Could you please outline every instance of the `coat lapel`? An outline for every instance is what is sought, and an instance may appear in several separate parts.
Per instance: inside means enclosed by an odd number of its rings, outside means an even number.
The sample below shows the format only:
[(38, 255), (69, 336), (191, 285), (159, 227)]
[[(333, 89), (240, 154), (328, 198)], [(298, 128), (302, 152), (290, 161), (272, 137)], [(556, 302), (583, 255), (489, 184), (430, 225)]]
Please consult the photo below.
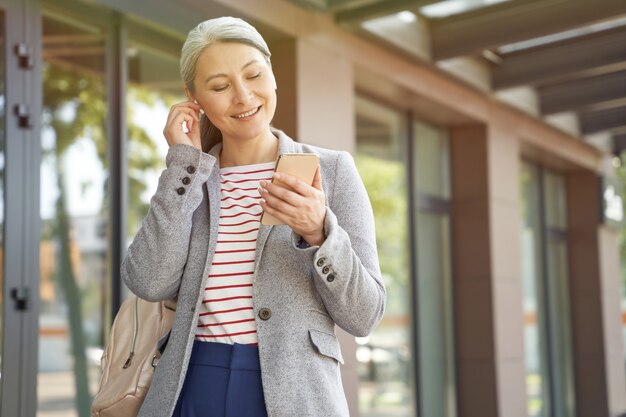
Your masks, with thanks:
[[(217, 161), (213, 172), (207, 184), (209, 194), (211, 219), (218, 219), (220, 207), (220, 188), (219, 165), (219, 156), (222, 146), (220, 142), (211, 149), (209, 153), (215, 157)], [(289, 153), (298, 153), (299, 150), (295, 142), (283, 132), (277, 129), (272, 128), (272, 133), (279, 139), (279, 147), (278, 154)], [(257, 266), (260, 258), (261, 258), (264, 247), (273, 226), (260, 224), (257, 239), (256, 246), (255, 263)], [(217, 239), (218, 224), (211, 224), (210, 248), (214, 250)]]
[[(296, 153), (297, 151), (294, 141), (283, 132), (277, 129), (272, 128), (272, 133), (279, 139), (279, 147), (278, 154), (289, 153)], [(257, 238), (255, 260), (255, 265), (257, 265), (262, 255), (263, 250), (268, 237), (274, 226), (260, 224), (259, 230)]]

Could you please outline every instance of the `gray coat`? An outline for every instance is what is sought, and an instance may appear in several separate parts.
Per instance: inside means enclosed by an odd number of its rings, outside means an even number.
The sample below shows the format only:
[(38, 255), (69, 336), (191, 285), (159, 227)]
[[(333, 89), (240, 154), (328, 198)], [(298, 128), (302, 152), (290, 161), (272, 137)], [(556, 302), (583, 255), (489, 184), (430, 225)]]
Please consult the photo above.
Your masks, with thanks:
[[(282, 132), (274, 130), (279, 139), (279, 153), (297, 153), (312, 152), (320, 155), (321, 174), (327, 202), (325, 225), (326, 240), (322, 245), (301, 249), (297, 245), (299, 238), (288, 226), (261, 226), (258, 234), (253, 294), (264, 394), (269, 417), (329, 417), (349, 415), (338, 366), (344, 362), (334, 330), (335, 324), (357, 337), (368, 335), (383, 316), (386, 295), (378, 263), (372, 209), (365, 189), (350, 154), (296, 143)], [(205, 280), (208, 275), (216, 243), (220, 207), (219, 144), (208, 155), (189, 145), (174, 145), (169, 150), (157, 190), (151, 201), (150, 209), (122, 264), (122, 275), (126, 285), (138, 296), (151, 302), (178, 297), (176, 317), (169, 341), (139, 415), (143, 417), (166, 417), (171, 416), (184, 381), (195, 333)], [(192, 179), (187, 186), (182, 181), (184, 177)]]

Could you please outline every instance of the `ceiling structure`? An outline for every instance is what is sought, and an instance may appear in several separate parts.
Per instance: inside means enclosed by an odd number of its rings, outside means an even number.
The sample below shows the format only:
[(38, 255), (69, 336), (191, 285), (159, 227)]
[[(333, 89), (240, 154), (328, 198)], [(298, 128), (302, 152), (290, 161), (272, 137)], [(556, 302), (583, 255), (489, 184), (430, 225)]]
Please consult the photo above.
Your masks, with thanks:
[[(533, 114), (548, 121), (561, 117), (569, 121), (569, 132), (617, 154), (626, 149), (626, 0), (289, 0), (296, 4), (330, 14), (341, 25), (359, 35), (380, 43), (412, 58), (448, 70), (476, 87), (502, 98), (517, 90), (513, 97), (532, 97), (531, 102), (535, 101)], [(475, 75), (466, 76), (468, 63), (472, 63)], [(515, 99), (508, 99), (509, 103), (515, 105)], [(527, 91), (520, 96), (519, 91)]]

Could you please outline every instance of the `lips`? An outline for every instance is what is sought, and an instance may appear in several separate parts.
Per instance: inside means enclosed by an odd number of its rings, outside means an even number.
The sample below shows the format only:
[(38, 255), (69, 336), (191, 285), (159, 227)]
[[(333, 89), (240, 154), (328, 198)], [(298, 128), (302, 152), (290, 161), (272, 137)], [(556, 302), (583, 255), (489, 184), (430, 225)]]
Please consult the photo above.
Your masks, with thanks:
[(258, 106), (258, 107), (252, 109), (245, 112), (233, 115), (231, 117), (238, 119), (245, 119), (250, 117), (254, 115), (259, 111), (262, 106)]

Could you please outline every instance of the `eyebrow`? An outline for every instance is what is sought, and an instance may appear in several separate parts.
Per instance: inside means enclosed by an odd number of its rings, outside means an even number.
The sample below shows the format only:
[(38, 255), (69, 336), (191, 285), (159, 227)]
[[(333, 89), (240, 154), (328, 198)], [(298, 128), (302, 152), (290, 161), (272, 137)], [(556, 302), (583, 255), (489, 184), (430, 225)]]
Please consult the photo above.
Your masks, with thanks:
[[(213, 79), (215, 78), (222, 77), (227, 77), (227, 75), (222, 73), (218, 74), (215, 74), (208, 77), (205, 81), (205, 83), (207, 83)], [(242, 71), (249, 66), (255, 63), (256, 63), (260, 62), (256, 59), (253, 59), (247, 63), (242, 67)]]

